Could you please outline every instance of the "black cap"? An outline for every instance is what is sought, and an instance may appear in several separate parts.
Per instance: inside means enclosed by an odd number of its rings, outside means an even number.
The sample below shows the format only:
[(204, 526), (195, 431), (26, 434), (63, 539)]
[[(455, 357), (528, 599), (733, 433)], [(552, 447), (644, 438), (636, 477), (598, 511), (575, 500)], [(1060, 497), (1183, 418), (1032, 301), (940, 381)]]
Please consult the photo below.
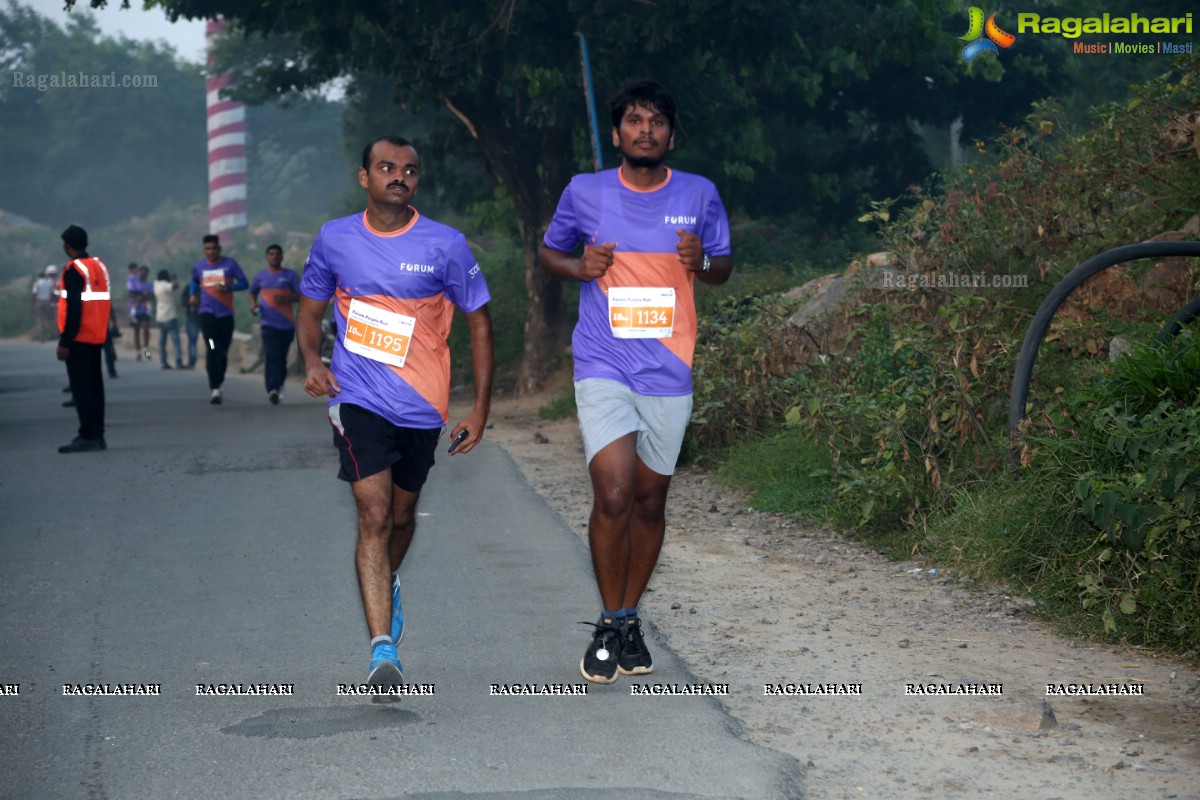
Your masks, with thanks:
[(62, 232), (61, 237), (62, 241), (74, 249), (79, 250), (86, 250), (88, 243), (88, 237), (86, 232), (83, 228), (76, 225), (71, 225)]

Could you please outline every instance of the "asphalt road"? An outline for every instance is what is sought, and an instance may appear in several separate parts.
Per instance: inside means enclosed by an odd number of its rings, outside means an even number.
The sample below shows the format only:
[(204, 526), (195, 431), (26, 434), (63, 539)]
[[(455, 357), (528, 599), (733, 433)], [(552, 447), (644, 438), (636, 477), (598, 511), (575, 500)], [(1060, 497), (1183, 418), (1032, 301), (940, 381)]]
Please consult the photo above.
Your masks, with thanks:
[[(802, 798), (804, 769), (793, 758), (739, 739), (736, 724), (712, 696), (632, 696), (631, 685), (682, 687), (698, 680), (651, 634), (656, 672), (577, 695), (493, 696), (492, 684), (569, 687), (584, 683), (577, 668), (597, 606), (586, 550), (562, 520), (541, 502), (504, 451), (486, 442), (465, 457), (440, 457), (421, 499), (416, 539), (402, 572), (408, 629), (399, 651), (409, 683), (433, 691), (386, 705), (338, 693), (338, 685), (365, 681), (369, 652), (353, 570), (354, 508), (348, 487), (335, 479), (336, 459), (322, 405), (290, 381), (283, 406), (268, 405), (259, 376), (230, 376), (223, 406), (210, 406), (204, 372), (162, 371), (121, 351), (120, 379), (108, 382), (107, 452), (61, 455), (55, 449), (75, 436), (76, 414), (61, 407), (66, 375), (49, 344), (5, 343), (0, 352), (0, 798), (606, 798)], [(198, 696), (197, 685), (292, 686), (291, 695)], [(158, 687), (158, 695), (66, 694), (95, 685)]]

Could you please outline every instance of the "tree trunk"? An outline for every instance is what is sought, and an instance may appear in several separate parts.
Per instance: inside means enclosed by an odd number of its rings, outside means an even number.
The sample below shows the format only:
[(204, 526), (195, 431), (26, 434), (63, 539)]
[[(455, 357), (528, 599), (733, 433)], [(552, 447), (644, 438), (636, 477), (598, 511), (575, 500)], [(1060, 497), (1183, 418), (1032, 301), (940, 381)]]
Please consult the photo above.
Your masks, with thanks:
[(524, 394), (536, 392), (558, 365), (570, 336), (568, 325), (569, 315), (565, 306), (563, 281), (548, 274), (538, 263), (536, 254), (544, 232), (570, 175), (571, 132), (567, 127), (556, 126), (541, 129), (541, 161), (536, 200), (538, 210), (537, 225), (532, 231), (521, 225), (521, 237), (525, 260), (526, 289), (528, 302), (523, 353), (518, 379), (518, 392)]
[(537, 250), (541, 240), (540, 230), (527, 231), (522, 225), (521, 235), (525, 269), (525, 282), (528, 305), (524, 333), (524, 346), (518, 377), (517, 393), (528, 394), (538, 391), (557, 364), (565, 343), (564, 329), (563, 284), (544, 270), (537, 261)]
[[(568, 339), (567, 316), (564, 306), (562, 281), (547, 274), (538, 263), (537, 253), (543, 234), (569, 177), (571, 165), (571, 130), (563, 126), (551, 126), (534, 132), (505, 117), (503, 104), (496, 105), (496, 97), (447, 98), (447, 104), (466, 126), (481, 149), (485, 160), (497, 175), (512, 199), (522, 248), (527, 306), (522, 357), (518, 372), (517, 391), (523, 394), (536, 392), (555, 368)], [(530, 145), (530, 135), (541, 135)]]

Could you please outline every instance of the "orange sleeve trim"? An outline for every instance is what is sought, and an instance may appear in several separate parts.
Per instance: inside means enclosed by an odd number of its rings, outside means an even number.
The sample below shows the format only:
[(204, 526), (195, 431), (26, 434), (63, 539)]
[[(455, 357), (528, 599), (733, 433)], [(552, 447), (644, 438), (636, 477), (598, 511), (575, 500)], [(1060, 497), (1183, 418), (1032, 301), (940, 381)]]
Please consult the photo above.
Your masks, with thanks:
[(407, 233), (416, 223), (420, 217), (418, 210), (410, 207), (413, 213), (413, 215), (409, 222), (402, 228), (395, 231), (388, 232), (378, 231), (371, 226), (368, 220), (366, 209), (362, 215), (362, 222), (367, 231), (374, 235), (387, 238), (396, 237)]

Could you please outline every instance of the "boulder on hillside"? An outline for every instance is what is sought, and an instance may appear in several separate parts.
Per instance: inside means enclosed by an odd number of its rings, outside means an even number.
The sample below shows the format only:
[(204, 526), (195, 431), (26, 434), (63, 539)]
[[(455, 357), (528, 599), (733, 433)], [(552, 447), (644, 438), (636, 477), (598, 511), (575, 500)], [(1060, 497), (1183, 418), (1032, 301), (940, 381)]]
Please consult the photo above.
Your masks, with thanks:
[[(1184, 306), (1196, 293), (1194, 287), (1200, 276), (1193, 257), (1168, 257), (1153, 263), (1137, 281), (1131, 275), (1131, 267), (1126, 264), (1118, 265), (1094, 275), (1072, 293), (1058, 312), (1058, 317), (1075, 322), (1088, 321), (1101, 314), (1127, 320), (1143, 318), (1150, 314), (1170, 316)], [(1179, 230), (1164, 232), (1145, 241), (1150, 242), (1188, 241), (1200, 239), (1200, 216), (1193, 216)]]
[[(1200, 277), (1200, 270), (1195, 266), (1196, 258), (1172, 257), (1157, 262), (1147, 270), (1140, 283), (1146, 305), (1169, 317), (1185, 305), (1196, 293), (1195, 287)], [(1200, 215), (1191, 217), (1178, 231), (1167, 232), (1147, 240), (1153, 242), (1186, 241), (1200, 240)]]
[(882, 252), (869, 255), (861, 262), (853, 262), (845, 273), (821, 276), (784, 294), (784, 300), (798, 301), (807, 298), (804, 304), (787, 320), (792, 337), (798, 350), (794, 355), (804, 363), (816, 363), (829, 354), (840, 350), (846, 341), (849, 331), (850, 310), (845, 306), (847, 295), (862, 290), (882, 289), (894, 283), (885, 276), (896, 273), (893, 254)]

